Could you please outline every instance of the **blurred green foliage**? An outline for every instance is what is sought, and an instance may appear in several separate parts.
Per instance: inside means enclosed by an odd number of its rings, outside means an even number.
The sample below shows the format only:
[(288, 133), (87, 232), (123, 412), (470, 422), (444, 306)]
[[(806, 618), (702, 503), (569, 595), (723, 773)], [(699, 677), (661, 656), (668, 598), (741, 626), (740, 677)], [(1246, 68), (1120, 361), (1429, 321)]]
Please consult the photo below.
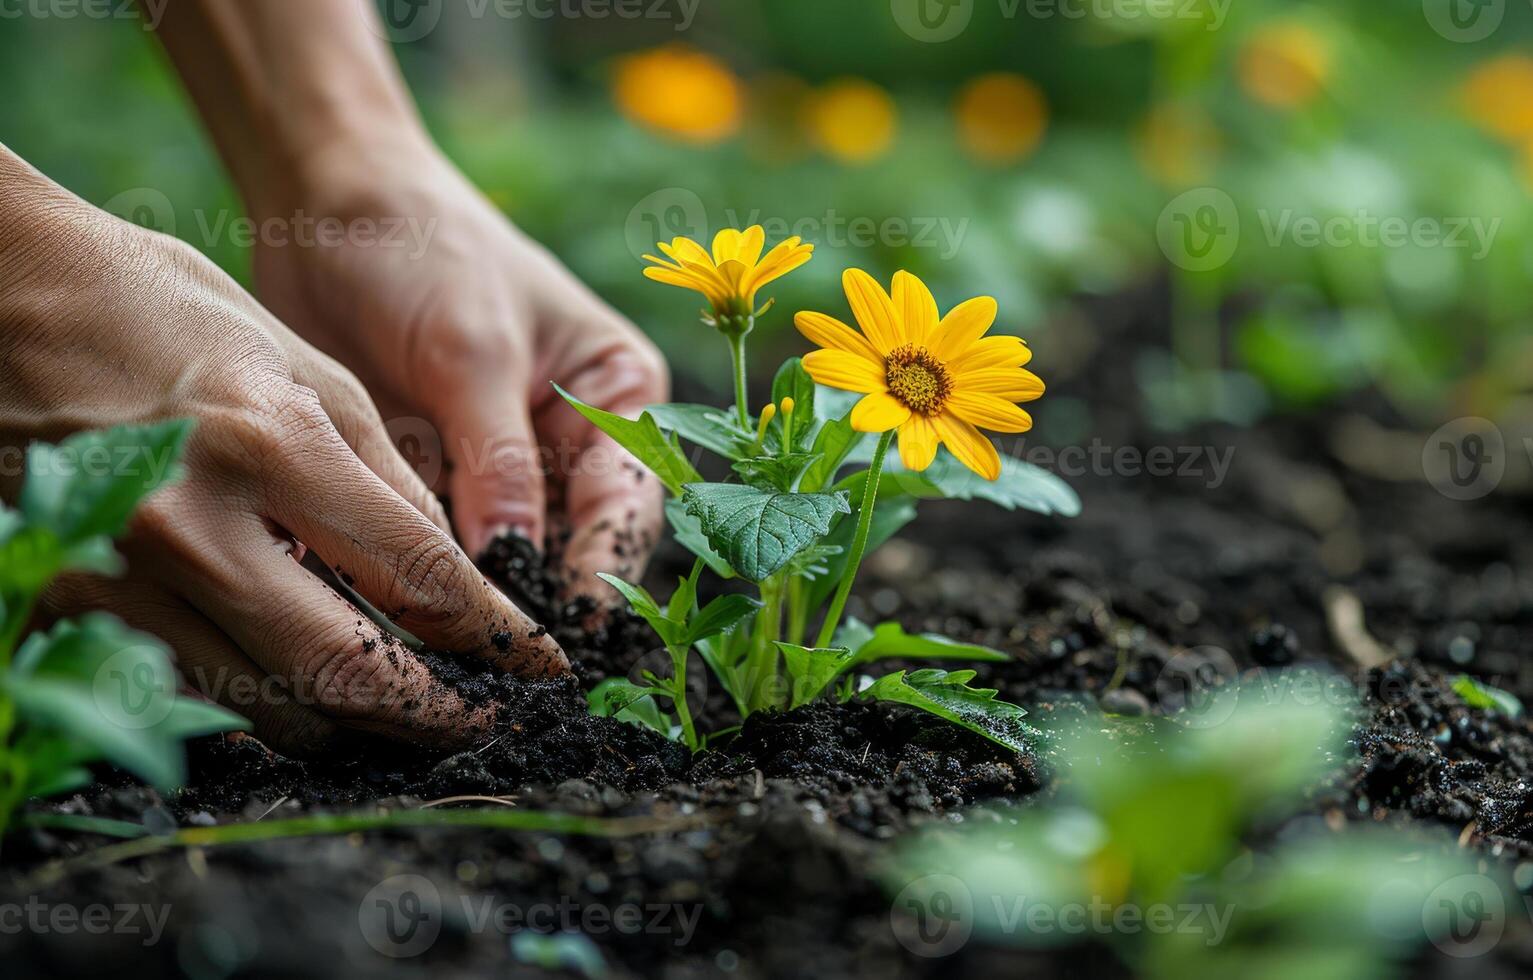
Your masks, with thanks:
[[(1000, 300), (1003, 326), (1045, 345), (1081, 318), (1064, 315), (1083, 298), (1166, 277), (1172, 286), (1163, 343), (1192, 367), (1254, 373), (1274, 405), (1314, 405), (1363, 386), (1377, 386), (1405, 414), (1428, 414), (1448, 402), (1490, 413), (1520, 390), (1529, 352), (1533, 129), (1505, 116), (1501, 100), (1465, 93), (1474, 75), (1515, 52), (1533, 33), (1533, 9), (1508, 3), (1498, 29), (1472, 44), (1450, 40), (1420, 3), (1185, 0), (1137, 5), (1101, 0), (969, 0), (970, 24), (953, 40), (928, 44), (903, 31), (889, 3), (835, 4), (814, 0), (703, 0), (686, 22), (681, 4), (661, 5), (668, 18), (502, 15), (446, 0), (440, 26), (424, 39), (394, 46), (436, 135), (493, 200), (658, 339), (683, 367), (727, 386), (723, 367), (694, 353), (695, 312), (667, 291), (645, 288), (636, 248), (648, 232), (702, 234), (755, 219), (818, 242), (821, 254), (777, 296), (790, 308), (839, 309), (839, 271), (855, 263), (883, 275), (904, 266), (930, 282), (944, 306), (983, 292)], [(0, 139), (86, 199), (104, 204), (130, 188), (155, 187), (173, 201), (177, 231), (239, 277), (247, 278), (244, 250), (206, 226), (239, 203), (152, 37), (134, 20), (28, 17), (6, 21), (0, 44)], [(625, 119), (613, 99), (614, 59), (669, 43), (709, 52), (739, 79), (743, 102), (739, 131), (709, 144), (685, 141)], [(980, 160), (965, 149), (964, 127), (1006, 125), (993, 119), (966, 122), (954, 103), (968, 82), (987, 72), (1015, 72), (1038, 87), (1046, 113), (1041, 142), (1010, 160)], [(802, 125), (826, 83), (852, 75), (886, 90), (894, 113), (888, 145), (861, 163), (830, 157)], [(1168, 203), (1188, 189), (1209, 186), (1229, 194), (1239, 216), (1238, 248), (1219, 268), (1191, 273), (1169, 262), (1156, 232)], [(1465, 248), (1422, 240), (1382, 246), (1360, 241), (1370, 220), (1433, 221), (1444, 235), (1464, 221)], [(1307, 218), (1339, 230), (1340, 242), (1305, 244), (1297, 223)], [(854, 111), (828, 128), (877, 126)], [(774, 341), (787, 353), (800, 345), (782, 333)], [(1469, 221), (1491, 232), (1477, 242)]]

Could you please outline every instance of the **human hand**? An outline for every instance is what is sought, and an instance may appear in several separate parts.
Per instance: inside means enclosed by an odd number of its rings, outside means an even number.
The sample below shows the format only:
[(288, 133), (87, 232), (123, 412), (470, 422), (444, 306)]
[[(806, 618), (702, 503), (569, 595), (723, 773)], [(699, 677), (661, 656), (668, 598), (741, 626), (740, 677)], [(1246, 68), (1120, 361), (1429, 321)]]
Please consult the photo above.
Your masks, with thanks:
[(279, 191), (246, 195), (269, 215), (323, 217), (346, 229), (400, 227), (400, 241), (394, 247), (346, 233), (338, 243), (259, 245), (254, 260), (258, 296), (287, 324), (356, 372), (387, 415), (425, 418), (440, 435), (450, 473), (445, 482), (456, 528), (470, 554), (476, 555), (498, 534), (515, 529), (541, 544), (547, 531), (571, 531), (565, 555), (579, 588), (605, 595), (592, 572), (637, 576), (658, 530), (662, 489), (650, 474), (556, 396), (554, 381), (583, 401), (622, 415), (668, 398), (667, 366), (655, 348), (633, 325), (596, 297), (550, 254), (516, 229), (424, 138), (411, 132), (394, 139), (339, 139), (302, 157)]
[(484, 579), (448, 534), (441, 506), (395, 451), (363, 387), (339, 365), (298, 338), (191, 247), (96, 212), (0, 150), (0, 334), (0, 446), (15, 447), (85, 429), (187, 416), (198, 421), (185, 452), (185, 477), (143, 503), (122, 546), (130, 571), (122, 580), (71, 575), (45, 596), (45, 611), (59, 616), (102, 607), (171, 644), (184, 678), (254, 720), (258, 733), (280, 748), (311, 749), (346, 727), (403, 738), (457, 741), (489, 726), (494, 706), (468, 707), (405, 648), (380, 635), (359, 610), (295, 560), (306, 546), (367, 600), (431, 647), (480, 656), (504, 671), (537, 676), (569, 669), (559, 647)]

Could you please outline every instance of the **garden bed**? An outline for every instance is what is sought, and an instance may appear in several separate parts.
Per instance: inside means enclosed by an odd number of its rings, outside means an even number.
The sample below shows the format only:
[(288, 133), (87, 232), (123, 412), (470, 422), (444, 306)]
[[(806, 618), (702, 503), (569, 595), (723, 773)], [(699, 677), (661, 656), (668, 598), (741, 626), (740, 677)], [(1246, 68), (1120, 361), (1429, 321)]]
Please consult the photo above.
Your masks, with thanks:
[[(274, 756), (249, 738), (209, 739), (194, 746), (190, 789), (168, 800), (124, 782), (39, 809), (144, 822), (154, 828), (263, 820), (475, 796), (486, 806), (655, 821), (606, 837), (456, 827), (409, 829), (172, 851), (36, 881), (59, 857), (76, 861), (101, 839), (63, 831), (24, 831), (8, 844), (0, 902), (135, 904), (166, 909), (164, 936), (0, 932), (8, 977), (72, 975), (90, 969), (177, 971), (196, 976), (369, 976), (388, 966), (432, 975), (532, 973), (531, 953), (476, 913), (549, 907), (550, 925), (573, 924), (588, 937), (586, 970), (616, 976), (920, 976), (1122, 971), (1104, 947), (1076, 946), (1042, 955), (972, 941), (945, 960), (916, 957), (890, 927), (891, 895), (877, 876), (891, 839), (922, 824), (996, 819), (973, 807), (1050, 795), (1057, 784), (1047, 751), (1021, 756), (940, 720), (893, 704), (827, 703), (753, 717), (736, 738), (694, 758), (648, 730), (588, 714), (582, 691), (604, 677), (628, 675), (656, 644), (642, 623), (621, 615), (593, 632), (587, 605), (561, 603), (555, 584), (523, 544), (500, 541), (483, 566), (558, 637), (581, 679), (527, 684), (489, 678), (445, 662), (441, 669), (470, 695), (508, 700), (508, 720), (479, 748), (449, 757), (391, 749), (301, 763)], [(1138, 424), (1126, 357), (1055, 390), (1087, 399), (1098, 413), (1093, 431), (1111, 446), (1205, 446), (1235, 453), (1226, 479), (1211, 489), (1208, 471), (1161, 478), (1102, 473), (1071, 478), (1085, 502), (1082, 517), (1065, 522), (958, 504), (927, 504), (912, 531), (868, 560), (849, 611), (1006, 650), (1010, 662), (977, 665), (980, 682), (1029, 710), (1029, 722), (1060, 729), (1104, 709), (1126, 716), (1167, 711), (1182, 689), (1166, 678), (1201, 658), (1217, 670), (1227, 656), (1242, 671), (1318, 662), (1355, 679), (1366, 694), (1356, 741), (1362, 764), (1339, 772), (1305, 809), (1327, 821), (1439, 824), (1505, 870), (1533, 857), (1533, 737), (1526, 722), (1464, 705), (1450, 683), (1466, 670), (1526, 698), (1533, 690), (1522, 666), (1533, 628), (1533, 528), (1524, 502), (1495, 496), (1469, 504), (1448, 501), (1423, 480), (1394, 483), (1355, 474), (1331, 455), (1329, 436), (1362, 402), (1322, 416), (1157, 437)], [(417, 955), (387, 960), (366, 925), (372, 891), (399, 874), (426, 877), (441, 900), (440, 935)], [(1512, 931), (1476, 974), (1513, 973), (1530, 952)], [(663, 586), (691, 564), (679, 550), (662, 550), (649, 577)], [(725, 725), (722, 692), (709, 691), (700, 717)], [(636, 905), (644, 924), (630, 934), (608, 917)], [(1413, 656), (1378, 665), (1379, 648)]]

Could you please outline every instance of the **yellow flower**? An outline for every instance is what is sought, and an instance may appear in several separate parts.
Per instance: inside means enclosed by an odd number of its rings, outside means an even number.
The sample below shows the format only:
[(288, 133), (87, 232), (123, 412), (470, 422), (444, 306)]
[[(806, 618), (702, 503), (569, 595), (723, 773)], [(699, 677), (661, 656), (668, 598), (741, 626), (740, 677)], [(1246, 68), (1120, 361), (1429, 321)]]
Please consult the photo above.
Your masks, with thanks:
[(697, 291), (707, 298), (717, 319), (748, 317), (756, 315), (755, 296), (760, 288), (808, 262), (814, 247), (795, 236), (779, 243), (763, 257), (764, 230), (759, 224), (743, 230), (727, 229), (719, 231), (713, 241), (711, 254), (692, 239), (677, 237), (668, 244), (662, 242), (656, 244), (669, 260), (646, 254), (644, 259), (654, 264), (643, 270), (647, 278)]
[(1511, 142), (1521, 142), (1533, 137), (1533, 59), (1523, 55), (1504, 55), (1485, 62), (1473, 71), (1463, 88), (1462, 98), (1469, 117), (1489, 133)]
[(710, 143), (733, 134), (739, 127), (743, 113), (744, 94), (739, 80), (722, 62), (703, 52), (677, 43), (618, 59), (613, 76), (613, 95), (620, 109), (629, 118), (645, 126), (693, 143)]
[(1298, 23), (1278, 23), (1264, 26), (1247, 43), (1240, 55), (1239, 73), (1242, 86), (1253, 99), (1271, 107), (1288, 110), (1299, 108), (1313, 101), (1320, 92), (1330, 76), (1332, 52), (1326, 39), (1306, 25)]
[(1047, 112), (1042, 94), (1034, 84), (1022, 76), (1004, 72), (995, 72), (980, 76), (967, 84), (959, 94), (956, 104), (956, 114), (961, 141), (969, 152), (982, 161), (998, 164), (1015, 162), (1025, 157), (1035, 149), (1041, 140), (1047, 123)]
[(893, 100), (887, 92), (872, 82), (854, 78), (833, 81), (815, 93), (806, 111), (805, 124), (811, 139), (824, 152), (845, 163), (866, 164), (883, 155), (893, 141), (897, 125), (897, 111)]
[(939, 441), (962, 463), (986, 479), (998, 479), (1001, 465), (996, 447), (978, 429), (982, 427), (1007, 434), (1029, 431), (1032, 417), (1014, 403), (1034, 400), (1044, 393), (1043, 381), (1024, 368), (1032, 354), (1023, 341), (1013, 336), (984, 336), (998, 315), (993, 297), (970, 298), (939, 319), (936, 302), (927, 287), (915, 276), (902, 270), (894, 275), (892, 295), (864, 271), (849, 268), (842, 281), (861, 334), (829, 315), (801, 311), (794, 320), (800, 332), (821, 348), (803, 358), (804, 367), (817, 383), (866, 395), (854, 408), (849, 421), (857, 431), (882, 433), (897, 428), (901, 460), (908, 469), (921, 472), (933, 462)]

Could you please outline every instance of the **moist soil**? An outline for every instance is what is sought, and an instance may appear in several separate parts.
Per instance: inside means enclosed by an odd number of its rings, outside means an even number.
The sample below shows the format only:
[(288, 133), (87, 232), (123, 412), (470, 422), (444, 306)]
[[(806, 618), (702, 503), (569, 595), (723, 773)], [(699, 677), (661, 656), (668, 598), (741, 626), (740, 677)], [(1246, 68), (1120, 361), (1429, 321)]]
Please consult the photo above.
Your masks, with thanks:
[[(646, 730), (586, 713), (583, 690), (654, 664), (654, 641), (640, 621), (561, 599), (564, 585), (526, 541), (506, 538), (484, 555), (482, 569), (556, 636), (578, 676), (530, 683), (487, 674), (458, 658), (432, 657), (435, 670), (470, 703), (503, 702), (502, 722), (473, 749), (451, 754), (375, 744), (301, 762), (276, 755), (251, 738), (207, 738), (192, 746), (190, 787), (165, 797), (107, 772), (97, 789), (33, 809), (135, 820), (157, 830), (386, 806), (399, 809), (459, 796), (497, 797), (520, 809), (663, 820), (667, 829), (618, 839), (471, 829), (400, 830), (173, 852), (81, 871), (38, 889), (25, 875), (105, 843), (82, 833), (24, 830), (8, 841), (0, 871), (0, 904), (145, 906), (166, 917), (162, 935), (0, 926), (7, 978), (96, 974), (197, 976), (542, 975), (514, 918), (480, 927), (475, 915), (507, 909), (544, 916), (534, 929), (581, 928), (586, 976), (746, 977), (1126, 974), (1103, 947), (1077, 946), (1039, 954), (973, 940), (942, 960), (914, 955), (891, 929), (891, 893), (878, 875), (892, 839), (921, 825), (995, 819), (992, 806), (1046, 799), (1060, 784), (1047, 756), (1021, 755), (906, 708), (856, 702), (754, 716), (735, 737), (695, 757)], [(1165, 477), (1103, 472), (1071, 476), (1085, 511), (1068, 522), (970, 504), (926, 504), (915, 526), (867, 561), (849, 610), (863, 620), (885, 619), (1006, 650), (1009, 662), (975, 665), (980, 678), (1046, 728), (1175, 711), (1183, 688), (1166, 680), (1191, 668), (1227, 675), (1297, 665), (1322, 666), (1350, 677), (1362, 693), (1355, 756), (1304, 807), (1308, 819), (1443, 827), (1489, 864), (1532, 873), (1533, 733), (1526, 721), (1465, 706), (1450, 684), (1465, 672), (1533, 700), (1533, 526), (1526, 500), (1500, 493), (1470, 503), (1448, 500), (1422, 478), (1389, 480), (1354, 471), (1333, 436), (1356, 418), (1406, 428), (1385, 403), (1365, 393), (1319, 413), (1277, 415), (1248, 428), (1207, 425), (1170, 435), (1150, 430), (1136, 397), (1131, 352), (1156, 334), (1144, 319), (1161, 297), (1148, 295), (1095, 311), (1090, 371), (1052, 381), (1050, 396), (1091, 406), (1092, 434), (1111, 447), (1205, 447), (1234, 454), (1222, 482), (1205, 468)], [(389, 959), (367, 941), (378, 886), (401, 874), (426, 878), (440, 900), (440, 935), (419, 954)], [(1523, 975), (1533, 953), (1515, 934), (1472, 964), (1476, 976)], [(705, 729), (735, 722), (703, 679), (693, 700)], [(681, 552), (663, 545), (648, 580), (663, 591), (687, 565)], [(1420, 976), (1456, 976), (1454, 961), (1424, 952), (1413, 970)], [(635, 930), (607, 917), (635, 906), (644, 922)]]

